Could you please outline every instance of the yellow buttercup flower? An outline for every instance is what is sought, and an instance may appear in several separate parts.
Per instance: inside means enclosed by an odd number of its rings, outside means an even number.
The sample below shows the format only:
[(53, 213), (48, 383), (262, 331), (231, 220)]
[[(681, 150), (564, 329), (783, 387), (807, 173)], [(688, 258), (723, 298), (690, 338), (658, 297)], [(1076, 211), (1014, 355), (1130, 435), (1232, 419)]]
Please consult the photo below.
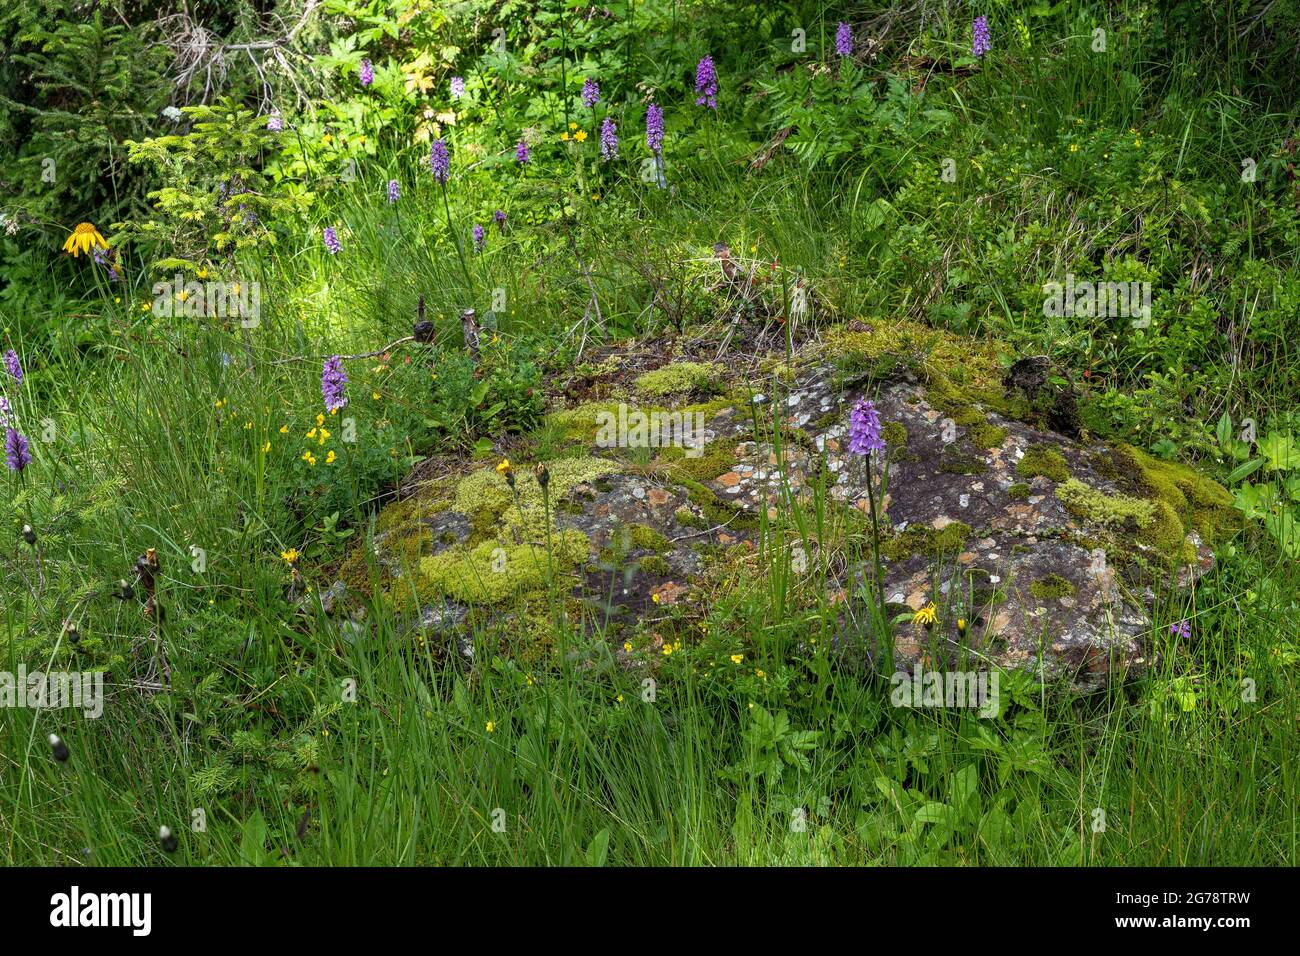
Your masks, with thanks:
[(488, 721), (486, 724), (486, 732), (490, 733), (494, 732), (496, 726), (494, 721)]
[(77, 225), (65, 242), (63, 250), (77, 257), (81, 252), (90, 253), (96, 248), (108, 248), (108, 243), (93, 224), (83, 222)]
[(741, 664), (743, 661), (743, 654), (734, 654), (730, 656), (730, 660), (735, 664)]

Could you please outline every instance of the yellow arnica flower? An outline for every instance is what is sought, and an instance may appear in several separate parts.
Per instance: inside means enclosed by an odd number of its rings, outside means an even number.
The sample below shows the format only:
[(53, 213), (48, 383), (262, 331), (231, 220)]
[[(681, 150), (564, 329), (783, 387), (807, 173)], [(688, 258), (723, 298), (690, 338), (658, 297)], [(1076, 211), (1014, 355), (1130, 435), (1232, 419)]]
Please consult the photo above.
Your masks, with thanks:
[(281, 552), (280, 555), (284, 561), (291, 565), (297, 562), (300, 556), (300, 552), (295, 548), (291, 548)]
[(84, 252), (89, 254), (96, 248), (108, 248), (108, 244), (102, 235), (92, 223), (79, 223), (64, 243), (63, 250), (70, 253), (75, 257)]
[(932, 602), (926, 606), (917, 611), (915, 615), (915, 621), (923, 625), (931, 625), (936, 621), (937, 613), (937, 609), (935, 604)]

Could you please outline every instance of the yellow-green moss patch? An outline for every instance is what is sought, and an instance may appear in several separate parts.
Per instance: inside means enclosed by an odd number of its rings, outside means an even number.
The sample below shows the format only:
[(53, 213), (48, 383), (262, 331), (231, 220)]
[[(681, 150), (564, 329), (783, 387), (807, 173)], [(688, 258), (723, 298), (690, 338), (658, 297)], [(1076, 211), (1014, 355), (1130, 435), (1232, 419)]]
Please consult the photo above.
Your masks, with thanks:
[(1017, 463), (1016, 472), (1021, 478), (1046, 477), (1058, 483), (1066, 482), (1071, 477), (1068, 464), (1058, 450), (1046, 445), (1031, 445), (1026, 450), (1022, 459)]
[(657, 397), (711, 388), (717, 383), (722, 371), (721, 366), (715, 363), (702, 363), (685, 361), (671, 364), (638, 376), (635, 381), (635, 387), (638, 392), (644, 395)]
[(932, 557), (959, 551), (966, 540), (972, 533), (972, 527), (962, 522), (953, 520), (941, 530), (936, 530), (928, 525), (918, 524), (909, 525), (906, 529), (881, 543), (881, 553), (893, 561), (901, 561), (916, 554)]
[(565, 530), (551, 535), (550, 555), (545, 545), (537, 546), (531, 544), (505, 545), (495, 541), (485, 541), (472, 547), (457, 546), (439, 554), (423, 558), (420, 562), (421, 581), (418, 588), (422, 597), (435, 595), (449, 598), (468, 604), (499, 604), (514, 596), (545, 589), (552, 581), (552, 574), (558, 577), (587, 559), (589, 542), (586, 535), (577, 530)]
[[(531, 470), (521, 468), (515, 471), (516, 482), (513, 494), (504, 478), (493, 468), (485, 468), (462, 479), (456, 487), (453, 508), (471, 517), (476, 537), (490, 537), (509, 544), (540, 540), (546, 533), (546, 515), (541, 488)], [(555, 460), (548, 463), (550, 500), (553, 521), (556, 503), (578, 484), (592, 482), (601, 477), (619, 471), (619, 465), (611, 460), (589, 456)]]
[(1010, 432), (1006, 427), (992, 425), (991, 423), (985, 422), (971, 427), (969, 433), (971, 440), (978, 448), (995, 448), (1001, 445)]
[(1076, 595), (1076, 588), (1069, 580), (1059, 575), (1051, 573), (1031, 583), (1030, 590), (1033, 595), (1041, 599), (1051, 599)]

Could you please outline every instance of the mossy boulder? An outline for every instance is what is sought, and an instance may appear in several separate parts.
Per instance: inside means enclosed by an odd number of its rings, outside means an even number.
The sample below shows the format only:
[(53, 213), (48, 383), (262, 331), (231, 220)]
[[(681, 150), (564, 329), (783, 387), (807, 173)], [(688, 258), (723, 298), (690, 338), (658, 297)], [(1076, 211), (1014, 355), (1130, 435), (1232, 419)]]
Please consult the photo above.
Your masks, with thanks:
[[(818, 560), (837, 577), (826, 585), (848, 595), (874, 576), (873, 542), (879, 545), (887, 602), (914, 611), (934, 602), (938, 619), (929, 627), (895, 631), (896, 660), (934, 664), (959, 648), (994, 664), (1062, 676), (1077, 689), (1091, 689), (1151, 665), (1147, 638), (1152, 585), (1176, 569), (1185, 582), (1211, 565), (1211, 548), (1234, 531), (1235, 518), (1227, 491), (1189, 468), (1156, 460), (1128, 446), (1067, 437), (1045, 429), (1019, 390), (1007, 390), (999, 343), (971, 341), (902, 320), (839, 328), (793, 355), (719, 362), (684, 359), (644, 373), (646, 348), (606, 393), (628, 398), (566, 407), (560, 394), (530, 449), (547, 449), (549, 481), (544, 494), (529, 463), (517, 462), (513, 488), (491, 463), (424, 485), (377, 516), (373, 538), (347, 558), (342, 575), (348, 589), (385, 592), (401, 612), (461, 628), (503, 620), (509, 633), (545, 635), (559, 612), (577, 629), (596, 626), (613, 635), (747, 581), (763, 530), (834, 527), (842, 552)], [(638, 402), (638, 410), (696, 411), (704, 417), (703, 445), (610, 446), (597, 439), (601, 423)], [(848, 453), (848, 411), (863, 396), (875, 401), (887, 450), (869, 461)], [(866, 493), (868, 473), (878, 490), (874, 520)], [(875, 638), (869, 632), (857, 645), (876, 657)], [(845, 616), (845, 628), (862, 626), (860, 617)], [(602, 365), (623, 367), (608, 354)]]

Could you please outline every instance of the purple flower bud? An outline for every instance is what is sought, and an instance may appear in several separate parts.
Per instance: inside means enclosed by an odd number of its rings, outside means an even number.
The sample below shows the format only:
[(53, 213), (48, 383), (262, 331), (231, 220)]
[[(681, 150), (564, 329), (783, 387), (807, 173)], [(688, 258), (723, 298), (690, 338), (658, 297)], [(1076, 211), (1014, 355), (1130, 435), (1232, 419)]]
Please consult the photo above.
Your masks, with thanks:
[(400, 186), (397, 180), (389, 180), (387, 187), (387, 199), (390, 204), (396, 203), (400, 197)]
[(341, 357), (336, 355), (326, 360), (323, 367), (321, 382), (321, 388), (326, 410), (331, 413), (347, 405), (348, 400), (345, 394), (345, 387), (348, 381), (348, 377), (341, 364)]
[(696, 100), (696, 106), (706, 106), (712, 109), (717, 110), (716, 96), (718, 89), (716, 72), (711, 56), (707, 55), (697, 63), (695, 89), (699, 95)]
[(19, 385), (23, 381), (24, 373), (18, 355), (14, 350), (10, 349), (4, 353), (4, 362), (9, 373)]
[(324, 227), (323, 236), (323, 241), (328, 251), (333, 255), (338, 254), (341, 250), (341, 244), (337, 236), (334, 226)]
[(283, 128), (283, 122), (279, 111), (274, 111), (267, 117), (266, 129), (271, 132), (280, 132)]
[(430, 150), (430, 165), (435, 179), (441, 184), (445, 184), (448, 180), (450, 164), (450, 160), (448, 148), (444, 141), (440, 138), (432, 142)]
[(974, 19), (972, 27), (973, 35), (972, 53), (979, 59), (991, 50), (991, 41), (987, 17), (981, 14)]
[(359, 72), (360, 83), (364, 87), (368, 87), (373, 83), (374, 75), (372, 64), (367, 58), (360, 61)]
[(616, 158), (618, 154), (619, 142), (617, 135), (617, 128), (611, 117), (606, 116), (602, 123), (600, 134), (600, 144), (602, 159), (606, 161)]
[(450, 79), (450, 94), (452, 99), (457, 99), (463, 96), (465, 91), (465, 82), (463, 77), (455, 76)]
[(6, 431), (5, 447), (7, 464), (10, 469), (17, 472), (21, 472), (31, 463), (32, 459), (30, 452), (28, 439), (10, 426)]
[(507, 221), (507, 217), (504, 211), (498, 209), (493, 214), (493, 220), (498, 226), (500, 231), (504, 234), (505, 227)]
[(851, 412), (850, 423), (849, 448), (850, 453), (856, 455), (868, 455), (874, 452), (883, 452), (886, 447), (881, 435), (881, 421), (874, 403), (868, 399), (860, 399)]
[(522, 136), (516, 146), (516, 159), (519, 164), (527, 164), (530, 159), (530, 150)]
[(588, 77), (584, 82), (582, 89), (581, 97), (583, 103), (588, 109), (592, 108), (600, 101), (601, 97), (599, 86), (594, 78)]
[(840, 21), (838, 24), (835, 41), (836, 49), (837, 54), (842, 57), (847, 57), (851, 56), (853, 48), (853, 40), (851, 26), (846, 22)]
[(482, 225), (474, 224), (472, 232), (476, 252), (482, 252), (486, 243), (485, 231)]
[(657, 104), (652, 102), (648, 105), (646, 121), (646, 140), (648, 148), (656, 154), (661, 152), (664, 135), (664, 123), (662, 110)]

